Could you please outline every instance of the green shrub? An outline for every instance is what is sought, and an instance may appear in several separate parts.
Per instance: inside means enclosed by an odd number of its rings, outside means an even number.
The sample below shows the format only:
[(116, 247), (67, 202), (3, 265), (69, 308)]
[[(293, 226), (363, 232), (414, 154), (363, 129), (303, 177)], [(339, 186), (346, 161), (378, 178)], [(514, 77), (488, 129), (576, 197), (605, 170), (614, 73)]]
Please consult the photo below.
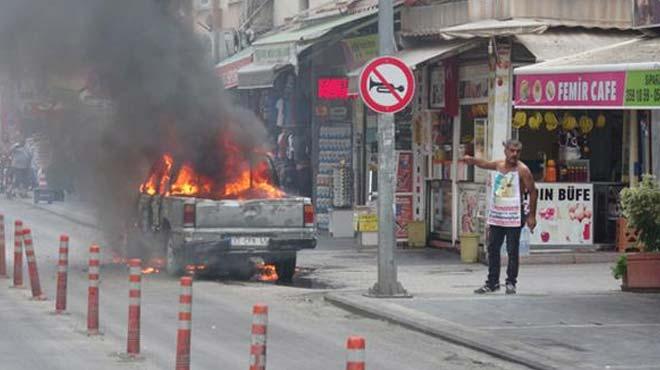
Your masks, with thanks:
[(624, 253), (624, 255), (621, 255), (614, 267), (612, 267), (612, 273), (615, 279), (620, 279), (624, 276), (625, 276), (627, 269), (627, 257)]
[(656, 251), (660, 250), (660, 187), (656, 181), (654, 176), (648, 174), (643, 176), (643, 180), (639, 185), (632, 187), (623, 189), (621, 193), (621, 203), (623, 214), (632, 228), (636, 229), (639, 233), (638, 241), (643, 243), (646, 251)]

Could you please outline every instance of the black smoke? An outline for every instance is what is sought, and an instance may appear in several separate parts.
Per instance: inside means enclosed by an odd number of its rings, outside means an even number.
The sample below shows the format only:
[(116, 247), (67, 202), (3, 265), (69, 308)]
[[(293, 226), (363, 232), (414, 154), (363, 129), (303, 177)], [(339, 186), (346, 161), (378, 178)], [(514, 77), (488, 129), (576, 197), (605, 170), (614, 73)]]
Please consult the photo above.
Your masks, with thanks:
[[(197, 168), (211, 177), (222, 177), (223, 154), (217, 140), (224, 135), (230, 135), (245, 153), (265, 142), (264, 129), (255, 117), (234, 107), (225, 94), (191, 25), (190, 10), (186, 4), (175, 0), (0, 0), (0, 76), (7, 76), (5, 82), (12, 86), (30, 81), (38, 86), (37, 90), (46, 97), (64, 101), (63, 112), (42, 127), (53, 145), (54, 168), (75, 180), (76, 190), (95, 205), (100, 222), (111, 235), (118, 234), (132, 215), (139, 185), (145, 179), (149, 166), (165, 152), (194, 163)], [(91, 108), (73, 99), (61, 99), (50, 89), (51, 81), (68, 79), (79, 75), (90, 76), (96, 93), (112, 102), (110, 108)]]

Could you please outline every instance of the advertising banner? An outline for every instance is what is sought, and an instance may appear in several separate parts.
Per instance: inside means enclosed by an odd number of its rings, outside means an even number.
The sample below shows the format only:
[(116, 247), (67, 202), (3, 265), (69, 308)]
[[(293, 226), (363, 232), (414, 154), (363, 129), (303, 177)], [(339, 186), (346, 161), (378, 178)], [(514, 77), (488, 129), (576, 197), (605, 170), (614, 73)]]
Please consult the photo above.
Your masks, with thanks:
[(515, 107), (546, 107), (550, 108), (563, 107), (591, 107), (614, 108), (623, 106), (626, 76), (624, 71), (607, 72), (563, 73), (518, 75), (515, 84)]
[(374, 232), (378, 231), (378, 216), (375, 214), (364, 214), (358, 216), (358, 231), (363, 232)]
[(347, 68), (350, 70), (356, 69), (362, 66), (370, 60), (378, 56), (378, 35), (374, 34), (372, 35), (362, 36), (351, 38), (346, 38), (339, 43), (342, 47), (346, 61)]
[(408, 224), (413, 218), (413, 195), (396, 195), (395, 220), (395, 237), (398, 239), (406, 239), (408, 236), (408, 232), (407, 228)]
[(593, 185), (580, 183), (536, 183), (539, 195), (537, 209), (537, 227), (531, 235), (530, 245), (585, 245), (593, 243)]
[(627, 71), (625, 98), (625, 105), (632, 107), (656, 107), (660, 106), (660, 71)]
[(649, 108), (660, 107), (660, 71), (648, 70), (644, 71), (626, 71), (536, 74), (522, 75), (517, 76), (515, 87), (515, 107), (520, 108), (574, 108), (581, 107), (588, 108), (592, 107), (601, 108)]
[(232, 88), (238, 86), (238, 70), (243, 67), (252, 63), (252, 54), (244, 58), (228, 64), (220, 66), (216, 68), (216, 74), (222, 79), (223, 85), (226, 89)]
[(405, 152), (398, 152), (398, 158), (396, 172), (397, 177), (396, 182), (396, 193), (411, 193), (413, 190), (413, 153), (407, 151)]

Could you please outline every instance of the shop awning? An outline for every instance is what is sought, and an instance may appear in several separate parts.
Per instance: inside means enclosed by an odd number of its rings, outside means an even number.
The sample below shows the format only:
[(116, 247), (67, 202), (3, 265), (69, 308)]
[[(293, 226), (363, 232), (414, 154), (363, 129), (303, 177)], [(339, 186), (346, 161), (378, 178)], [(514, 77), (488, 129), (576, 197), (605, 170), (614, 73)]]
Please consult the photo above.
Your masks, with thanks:
[(478, 43), (475, 41), (451, 41), (449, 42), (445, 42), (438, 45), (415, 48), (405, 49), (398, 52), (394, 55), (403, 61), (410, 67), (415, 70), (418, 65), (433, 59), (458, 54), (473, 47)]
[(372, 10), (374, 9), (350, 15), (337, 17), (311, 25), (300, 24), (293, 28), (286, 30), (282, 30), (259, 39), (252, 44), (257, 48), (260, 46), (287, 43), (297, 43), (302, 45), (316, 40), (328, 34), (334, 30), (355, 21), (361, 20), (376, 14), (377, 10)]
[(215, 66), (216, 75), (222, 79), (225, 89), (233, 88), (238, 86), (238, 70), (243, 67), (251, 63), (253, 58), (253, 53), (254, 51), (252, 47), (249, 47), (223, 60)]
[(637, 69), (646, 70), (660, 68), (660, 38), (636, 38), (631, 40), (600, 48), (593, 49), (588, 51), (528, 66), (515, 68), (514, 75), (553, 72), (601, 72)]
[(517, 41), (526, 47), (535, 57), (537, 63), (551, 60), (563, 57), (576, 55), (588, 50), (597, 49), (617, 44), (634, 39), (638, 37), (638, 33), (630, 32), (576, 28), (554, 28), (540, 34), (521, 34), (516, 36)]
[(270, 64), (256, 64), (252, 63), (243, 67), (238, 70), (238, 89), (250, 89), (269, 88), (273, 87), (274, 82), (280, 72), (291, 66), (288, 64), (278, 64), (274, 63)]
[[(365, 24), (364, 20), (378, 12), (376, 8), (354, 14), (315, 20), (313, 25), (301, 22), (290, 28), (278, 31), (257, 40), (252, 44), (253, 54), (252, 63), (241, 67), (238, 71), (238, 89), (271, 88), (279, 71), (288, 66), (298, 66), (298, 55), (304, 50), (331, 33), (354, 22), (360, 23), (353, 27), (363, 27)], [(372, 21), (376, 21), (376, 17), (372, 17)]]
[(477, 21), (449, 27), (424, 30), (419, 30), (418, 32), (408, 33), (404, 36), (435, 35), (447, 40), (454, 39), (465, 39), (479, 37), (510, 36), (515, 35), (541, 33), (548, 29), (549, 23), (528, 19), (514, 19), (500, 20), (492, 19)]
[(660, 109), (660, 38), (639, 38), (614, 45), (515, 69), (516, 80), (515, 93), (515, 106), (519, 108), (610, 109)]
[[(433, 59), (455, 55), (470, 49), (479, 43), (475, 40), (456, 40), (438, 43), (437, 45), (406, 49), (397, 52), (393, 55), (400, 59), (413, 70), (419, 65)], [(353, 94), (357, 93), (357, 89), (359, 76), (364, 66), (359, 68), (355, 69), (348, 73), (349, 81), (349, 92)]]

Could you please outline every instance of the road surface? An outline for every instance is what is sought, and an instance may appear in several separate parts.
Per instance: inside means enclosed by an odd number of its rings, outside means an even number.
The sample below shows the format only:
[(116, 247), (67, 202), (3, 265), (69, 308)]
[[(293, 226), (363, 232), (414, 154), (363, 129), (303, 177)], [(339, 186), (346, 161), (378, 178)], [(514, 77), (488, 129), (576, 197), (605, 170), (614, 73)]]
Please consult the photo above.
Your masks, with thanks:
[[(10, 289), (10, 280), (0, 280), (0, 313), (0, 369), (31, 370), (40, 368), (73, 370), (82, 369), (174, 369), (179, 287), (179, 280), (164, 273), (144, 275), (142, 288), (141, 361), (125, 361), (119, 356), (126, 348), (128, 300), (128, 272), (125, 265), (113, 263), (109, 246), (105, 245), (99, 230), (50, 213), (29, 204), (2, 199), (0, 203), (0, 211), (6, 216), (8, 272), (12, 271), (13, 250), (12, 237), (14, 219), (20, 219), (32, 229), (42, 287), (49, 300), (44, 302), (29, 301), (29, 289), (22, 290)], [(340, 369), (345, 367), (345, 342), (349, 335), (360, 335), (367, 339), (367, 368), (381, 370), (424, 369), (517, 369), (521, 367), (382, 321), (361, 317), (331, 305), (322, 299), (325, 291), (343, 287), (323, 286), (301, 276), (293, 287), (269, 283), (196, 278), (193, 289), (191, 369), (247, 369), (249, 361), (251, 310), (253, 303), (264, 303), (269, 306), (268, 347), (268, 369)], [(98, 337), (85, 336), (87, 301), (87, 253), (90, 243), (99, 243), (102, 248), (102, 260), (100, 294), (100, 325), (103, 335)], [(65, 317), (53, 315), (58, 241), (61, 233), (70, 235), (68, 313)], [(321, 244), (317, 250), (307, 251), (299, 256), (299, 264), (303, 273), (324, 263), (335, 264), (339, 262), (358, 266), (372, 261), (350, 258), (352, 251)], [(351, 274), (351, 268), (329, 269), (333, 281), (342, 282), (342, 274)], [(29, 280), (24, 266), (26, 286)]]

